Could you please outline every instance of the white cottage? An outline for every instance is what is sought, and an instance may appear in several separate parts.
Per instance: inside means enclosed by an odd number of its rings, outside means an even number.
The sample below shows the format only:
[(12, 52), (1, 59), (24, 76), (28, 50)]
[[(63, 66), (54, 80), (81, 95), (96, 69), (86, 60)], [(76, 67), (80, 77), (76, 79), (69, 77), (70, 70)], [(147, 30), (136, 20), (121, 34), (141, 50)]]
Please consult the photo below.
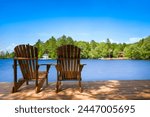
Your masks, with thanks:
[(44, 59), (48, 59), (48, 57), (49, 59), (48, 54), (45, 54), (41, 57)]

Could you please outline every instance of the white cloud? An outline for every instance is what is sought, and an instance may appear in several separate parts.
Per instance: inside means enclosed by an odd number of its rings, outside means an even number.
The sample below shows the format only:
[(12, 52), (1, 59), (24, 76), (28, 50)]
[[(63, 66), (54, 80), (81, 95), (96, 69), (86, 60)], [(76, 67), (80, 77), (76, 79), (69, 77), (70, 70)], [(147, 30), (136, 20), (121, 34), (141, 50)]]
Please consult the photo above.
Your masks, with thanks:
[(111, 43), (119, 43), (119, 42), (113, 39), (109, 39)]
[(133, 37), (129, 38), (129, 40), (125, 43), (133, 43), (137, 42), (143, 38), (141, 37)]
[[(109, 37), (110, 42), (113, 43), (119, 43), (119, 42), (113, 39), (110, 39)], [(108, 40), (106, 39), (104, 40), (102, 40), (102, 42), (106, 42)]]

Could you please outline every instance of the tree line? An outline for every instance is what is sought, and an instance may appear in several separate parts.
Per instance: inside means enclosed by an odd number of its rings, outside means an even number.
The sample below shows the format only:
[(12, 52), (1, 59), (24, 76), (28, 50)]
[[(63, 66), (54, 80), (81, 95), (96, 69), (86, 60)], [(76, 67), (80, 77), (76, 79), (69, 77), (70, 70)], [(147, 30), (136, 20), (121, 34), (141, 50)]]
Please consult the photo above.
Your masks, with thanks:
[(0, 59), (11, 58), (15, 57), (14, 56), (14, 53), (12, 52), (6, 51), (6, 52), (4, 51), (0, 51)]
[[(108, 58), (113, 58), (124, 57), (128, 59), (137, 59), (150, 60), (150, 36), (147, 37), (142, 39), (138, 42), (130, 44), (122, 43), (113, 43), (109, 40), (111, 39), (106, 39), (106, 42), (97, 42), (93, 40), (89, 41), (91, 42), (81, 41), (77, 41), (75, 40), (71, 37), (63, 35), (62, 37), (56, 39), (56, 38), (52, 36), (53, 37), (49, 38), (46, 42), (41, 41), (40, 39), (36, 42), (34, 46), (36, 46), (38, 49), (38, 55), (41, 59), (44, 54), (48, 54), (48, 57), (54, 59), (58, 58), (57, 57), (56, 53), (57, 47), (62, 46), (60, 45), (72, 44), (78, 46), (80, 49), (81, 47), (81, 58), (89, 59)], [(3, 57), (12, 57), (15, 55), (12, 53), (9, 54), (7, 51), (7, 54), (2, 56), (2, 54), (0, 54), (1, 59)]]
[(49, 57), (50, 58), (54, 59), (57, 58), (56, 51), (57, 47), (62, 46), (60, 45), (72, 44), (77, 46), (82, 49), (81, 54), (81, 58), (88, 58), (92, 59), (105, 58), (112, 58), (125, 57), (131, 59), (150, 59), (150, 36), (142, 39), (138, 42), (130, 44), (122, 43), (116, 44), (118, 43), (113, 43), (108, 39), (107, 38), (106, 42), (97, 42), (93, 40), (89, 41), (91, 42), (82, 41), (78, 41), (74, 40), (70, 37), (64, 35), (57, 39), (54, 37), (53, 36), (44, 43), (40, 39), (36, 42), (35, 46), (38, 48), (39, 52), (39, 55), (40, 59), (43, 55), (43, 54), (47, 53)]

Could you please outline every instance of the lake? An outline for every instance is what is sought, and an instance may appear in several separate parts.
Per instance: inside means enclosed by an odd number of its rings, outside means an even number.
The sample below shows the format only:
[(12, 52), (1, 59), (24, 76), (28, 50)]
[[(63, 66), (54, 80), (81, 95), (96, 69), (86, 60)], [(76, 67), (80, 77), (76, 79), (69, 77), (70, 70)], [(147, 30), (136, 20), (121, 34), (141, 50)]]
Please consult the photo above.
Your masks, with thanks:
[[(91, 81), (110, 80), (150, 80), (150, 61), (146, 60), (104, 60), (86, 59), (82, 59), (81, 62), (83, 64), (88, 64), (83, 68), (82, 75), (82, 80), (85, 81)], [(12, 82), (13, 80), (13, 69), (12, 67), (13, 63), (13, 59), (0, 59), (0, 82)], [(53, 82), (56, 81), (56, 70), (54, 66), (52, 66), (49, 72), (49, 82)], [(39, 63), (56, 63), (56, 60), (39, 60)], [(18, 76), (21, 77), (21, 74), (20, 71)], [(43, 67), (40, 69), (44, 69)]]

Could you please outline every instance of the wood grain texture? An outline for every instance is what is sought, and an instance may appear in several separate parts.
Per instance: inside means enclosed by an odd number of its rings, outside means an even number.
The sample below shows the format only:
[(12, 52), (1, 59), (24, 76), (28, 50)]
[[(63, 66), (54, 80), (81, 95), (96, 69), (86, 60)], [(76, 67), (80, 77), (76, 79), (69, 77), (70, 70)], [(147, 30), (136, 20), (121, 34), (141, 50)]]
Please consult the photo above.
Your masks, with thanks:
[[(12, 92), (14, 93), (15, 92), (19, 89), (24, 82), (20, 82), (17, 78), (17, 61), (18, 63), (23, 77), (23, 81), (26, 81), (27, 85), (30, 80), (35, 80), (36, 90), (37, 88), (36, 93), (40, 92), (40, 88), (41, 89), (43, 85), (46, 78), (47, 83), (48, 85), (48, 72), (50, 67), (50, 63), (46, 68), (48, 68), (43, 72), (41, 72), (37, 69), (39, 69), (38, 60), (38, 49), (36, 47), (29, 45), (19, 45), (15, 47), (14, 51), (15, 55), (14, 60), (14, 84)], [(44, 79), (45, 80), (42, 80), (40, 79)]]
[(81, 49), (76, 46), (72, 45), (64, 45), (57, 48), (57, 57), (58, 55), (56, 68), (57, 70), (57, 81), (56, 92), (60, 91), (59, 90), (58, 87), (60, 87), (59, 85), (61, 81), (74, 80), (79, 81), (79, 86), (81, 90), (81, 79), (82, 81), (81, 74), (81, 70), (82, 72), (80, 61), (80, 53)]

